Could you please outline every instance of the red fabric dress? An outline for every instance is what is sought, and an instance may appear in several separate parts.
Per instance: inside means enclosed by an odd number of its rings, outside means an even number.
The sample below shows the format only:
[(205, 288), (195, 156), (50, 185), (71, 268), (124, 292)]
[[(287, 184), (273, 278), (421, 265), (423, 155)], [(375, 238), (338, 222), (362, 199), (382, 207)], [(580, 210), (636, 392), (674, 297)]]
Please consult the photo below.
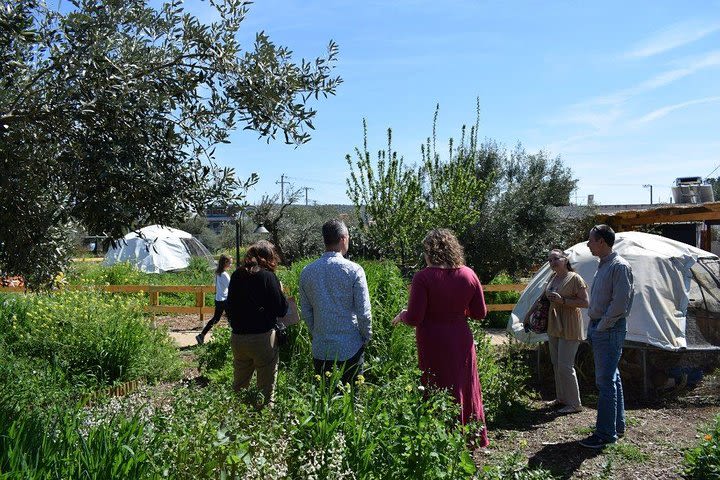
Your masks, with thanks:
[[(460, 420), (463, 425), (474, 420), (484, 423), (484, 412), (473, 337), (466, 318), (483, 319), (487, 311), (480, 281), (472, 269), (465, 266), (451, 269), (429, 267), (418, 272), (412, 280), (410, 298), (407, 311), (401, 318), (406, 324), (415, 326), (419, 366), (423, 373), (422, 382), (426, 387), (446, 388), (453, 394), (461, 407)], [(481, 447), (488, 446), (486, 429), (482, 431)]]

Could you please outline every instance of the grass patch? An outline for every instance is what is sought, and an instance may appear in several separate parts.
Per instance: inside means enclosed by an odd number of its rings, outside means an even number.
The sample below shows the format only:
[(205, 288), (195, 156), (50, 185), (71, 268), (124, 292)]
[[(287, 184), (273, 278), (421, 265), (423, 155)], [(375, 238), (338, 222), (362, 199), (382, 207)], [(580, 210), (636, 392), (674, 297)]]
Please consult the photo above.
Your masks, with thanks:
[(595, 428), (594, 424), (590, 426), (582, 427), (575, 427), (573, 430), (574, 433), (580, 435), (589, 435), (593, 433), (594, 433)]
[(606, 446), (604, 453), (611, 455), (619, 460), (632, 463), (641, 463), (647, 461), (650, 457), (650, 455), (641, 451), (637, 446), (630, 443), (620, 442), (619, 442)]

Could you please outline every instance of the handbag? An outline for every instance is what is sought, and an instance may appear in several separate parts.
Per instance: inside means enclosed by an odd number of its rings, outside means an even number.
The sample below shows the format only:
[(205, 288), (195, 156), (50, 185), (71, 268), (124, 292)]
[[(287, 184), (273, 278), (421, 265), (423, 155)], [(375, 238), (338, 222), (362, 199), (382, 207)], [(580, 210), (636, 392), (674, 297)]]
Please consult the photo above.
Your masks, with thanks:
[(546, 333), (547, 331), (548, 321), (550, 302), (545, 295), (545, 292), (543, 288), (543, 292), (534, 304), (528, 313), (523, 323), (524, 325), (524, 329), (526, 333), (531, 331), (538, 334)]
[(282, 346), (287, 345), (289, 341), (289, 337), (288, 333), (287, 328), (284, 324), (278, 321), (274, 326), (275, 333), (275, 337), (278, 345), (282, 347)]
[(298, 323), (300, 320), (297, 304), (293, 297), (288, 297), (287, 299), (288, 305), (288, 309), (286, 315), (277, 319), (277, 322), (285, 326), (286, 327)]
[(275, 333), (278, 345), (281, 347), (289, 343), (289, 337), (288, 326), (292, 325), (299, 322), (299, 315), (297, 305), (293, 297), (287, 298), (288, 305), (288, 309), (286, 313), (283, 317), (278, 317), (274, 326)]

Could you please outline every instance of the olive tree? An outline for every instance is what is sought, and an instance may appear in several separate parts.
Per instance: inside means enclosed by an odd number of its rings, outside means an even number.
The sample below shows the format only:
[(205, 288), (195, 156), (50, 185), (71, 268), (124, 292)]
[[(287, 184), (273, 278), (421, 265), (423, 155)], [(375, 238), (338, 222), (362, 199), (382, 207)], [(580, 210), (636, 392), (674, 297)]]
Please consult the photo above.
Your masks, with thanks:
[(494, 180), (487, 194), (487, 200), (478, 220), (461, 239), (465, 243), (467, 260), (476, 270), (482, 281), (487, 282), (503, 271), (515, 275), (523, 273), (543, 260), (551, 248), (568, 246), (565, 236), (568, 230), (566, 222), (556, 207), (568, 204), (570, 194), (576, 183), (569, 168), (565, 167), (560, 157), (551, 157), (547, 152), (527, 153), (520, 144), (510, 154), (494, 142), (488, 142), (480, 150), (479, 164), (495, 172)]
[(189, 211), (202, 211), (208, 200), (234, 202), (257, 177), (239, 181), (232, 169), (216, 167), (213, 147), (228, 140), (228, 133), (239, 125), (269, 140), (279, 136), (287, 143), (299, 145), (308, 141), (315, 113), (309, 99), (333, 94), (341, 79), (331, 76), (338, 47), (330, 41), (326, 56), (295, 62), (289, 49), (275, 44), (263, 33), (258, 33), (252, 46), (244, 48), (237, 37), (249, 3), (241, 0), (209, 0), (218, 17), (209, 24), (184, 11), (180, 0), (172, 0), (155, 9), (145, 0), (70, 0), (63, 11), (54, 10), (40, 0), (12, 0), (0, 4), (0, 188), (4, 198), (0, 205), (0, 270), (7, 274), (21, 274), (37, 284), (47, 281), (67, 263), (69, 233), (78, 221), (90, 232), (116, 238), (147, 223), (174, 223), (187, 216)]

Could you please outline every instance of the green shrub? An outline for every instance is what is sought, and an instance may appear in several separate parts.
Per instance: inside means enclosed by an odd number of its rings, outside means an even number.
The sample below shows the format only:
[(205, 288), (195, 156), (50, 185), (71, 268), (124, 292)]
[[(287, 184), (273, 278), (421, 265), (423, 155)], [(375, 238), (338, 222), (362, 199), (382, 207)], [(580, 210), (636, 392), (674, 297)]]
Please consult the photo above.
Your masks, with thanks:
[(48, 295), (10, 295), (0, 298), (0, 353), (5, 361), (0, 362), (0, 415), (9, 417), (45, 415), (48, 406), (77, 401), (87, 393), (117, 382), (141, 379), (151, 382), (179, 377), (182, 367), (175, 348), (164, 330), (153, 328), (145, 318), (136, 299), (93, 292), (60, 292)]
[(0, 329), (6, 332), (5, 341), (11, 352), (17, 356), (49, 360), (53, 366), (60, 369), (72, 377), (93, 377), (101, 385), (141, 378), (153, 381), (161, 378), (176, 377), (179, 373), (180, 365), (173, 345), (164, 330), (153, 328), (145, 317), (137, 298), (92, 292), (69, 291), (50, 294), (8, 297), (3, 303), (0, 312)]
[(527, 408), (530, 392), (528, 388), (528, 381), (530, 377), (530, 371), (523, 353), (525, 346), (516, 342), (498, 346), (491, 345), (489, 336), (483, 334), (477, 327), (473, 325), (476, 341), (476, 350), (479, 374), (483, 391), (483, 401), (485, 409), (486, 421), (492, 424), (510, 418), (523, 411)]
[(230, 343), (231, 329), (223, 325), (213, 327), (213, 334), (210, 340), (196, 350), (196, 354), (199, 367), (201, 371), (205, 371), (217, 369), (222, 367), (232, 358)]
[(707, 427), (698, 446), (690, 449), (686, 452), (684, 462), (684, 477), (692, 479), (701, 479), (705, 480), (720, 479), (720, 414), (715, 419), (714, 424)]

